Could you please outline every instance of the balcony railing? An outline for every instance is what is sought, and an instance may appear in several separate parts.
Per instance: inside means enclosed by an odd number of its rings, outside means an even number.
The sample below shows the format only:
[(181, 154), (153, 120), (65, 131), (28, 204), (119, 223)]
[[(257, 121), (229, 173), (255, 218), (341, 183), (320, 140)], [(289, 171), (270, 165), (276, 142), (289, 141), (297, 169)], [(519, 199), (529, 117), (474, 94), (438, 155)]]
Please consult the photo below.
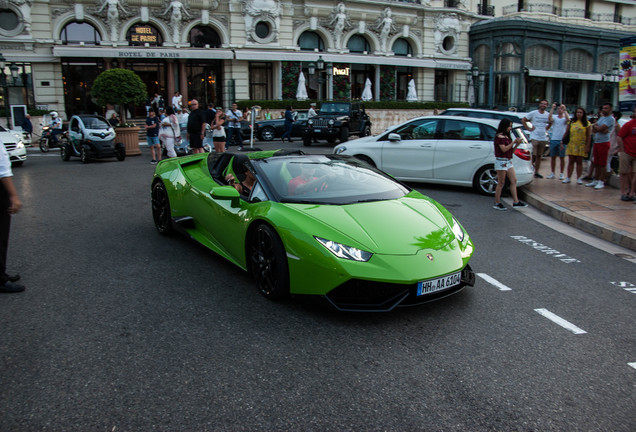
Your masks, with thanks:
[(495, 7), (492, 5), (486, 5), (478, 4), (477, 8), (477, 12), (479, 15), (490, 16), (495, 16)]
[[(609, 22), (620, 23), (626, 25), (636, 25), (636, 17), (619, 16), (613, 13), (595, 13), (579, 8), (563, 8), (556, 7), (551, 4), (543, 3), (530, 3), (526, 5), (524, 9), (519, 10), (519, 5), (515, 3), (502, 7), (503, 16), (520, 12), (547, 13), (568, 18), (586, 18), (596, 22)], [(485, 15), (491, 15), (488, 13), (481, 13), (481, 3), (478, 7), (478, 13)]]

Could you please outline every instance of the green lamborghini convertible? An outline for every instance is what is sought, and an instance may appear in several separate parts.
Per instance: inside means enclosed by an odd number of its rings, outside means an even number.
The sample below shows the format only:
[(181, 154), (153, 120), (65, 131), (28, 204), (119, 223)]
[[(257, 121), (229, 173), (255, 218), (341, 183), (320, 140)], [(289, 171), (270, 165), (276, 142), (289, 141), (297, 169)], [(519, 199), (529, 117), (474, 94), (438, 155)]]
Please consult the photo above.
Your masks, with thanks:
[(475, 276), (468, 263), (474, 251), (474, 245), (460, 223), (440, 204), (365, 163), (352, 157), (335, 155), (307, 155), (300, 152), (271, 151), (242, 154), (200, 154), (161, 161), (156, 168), (151, 187), (152, 212), (156, 229), (164, 235), (180, 231), (253, 275), (259, 290), (266, 298), (277, 299), (293, 295), (321, 296), (339, 310), (362, 311), (387, 311), (399, 306), (413, 305), (444, 297), (474, 284)]

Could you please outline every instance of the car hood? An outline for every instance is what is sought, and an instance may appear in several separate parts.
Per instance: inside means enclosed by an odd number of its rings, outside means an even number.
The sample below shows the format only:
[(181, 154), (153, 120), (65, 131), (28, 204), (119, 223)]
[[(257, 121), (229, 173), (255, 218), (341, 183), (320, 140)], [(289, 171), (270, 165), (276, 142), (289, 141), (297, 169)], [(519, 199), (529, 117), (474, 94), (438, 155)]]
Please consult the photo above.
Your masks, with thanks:
[(0, 132), (0, 138), (2, 142), (6, 144), (17, 143), (20, 139), (15, 136), (16, 134), (21, 135), (20, 133), (16, 132), (12, 132), (6, 131), (8, 132)]
[[(316, 232), (310, 234), (363, 249), (376, 254), (403, 255), (412, 255), (423, 249), (441, 250), (455, 238), (443, 215), (429, 198), (408, 196), (399, 199), (346, 205), (326, 205), (286, 204), (290, 208), (328, 227), (324, 232)], [(332, 230), (336, 231), (341, 235), (337, 239), (328, 233)]]

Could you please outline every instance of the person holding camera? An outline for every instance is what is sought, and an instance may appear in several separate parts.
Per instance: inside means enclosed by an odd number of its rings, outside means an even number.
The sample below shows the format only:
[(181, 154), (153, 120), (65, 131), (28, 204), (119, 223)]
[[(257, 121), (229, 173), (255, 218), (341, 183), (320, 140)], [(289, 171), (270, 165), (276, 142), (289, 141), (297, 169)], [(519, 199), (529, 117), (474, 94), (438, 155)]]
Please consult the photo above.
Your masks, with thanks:
[(508, 119), (502, 119), (498, 127), (494, 141), (495, 165), (495, 169), (497, 173), (497, 184), (495, 192), (495, 203), (493, 208), (504, 211), (507, 209), (500, 201), (502, 191), (507, 177), (510, 183), (509, 187), (511, 195), (513, 199), (513, 208), (520, 208), (527, 207), (527, 204), (519, 200), (517, 194), (517, 180), (512, 160), (514, 150), (523, 142), (522, 138), (518, 137), (513, 141), (511, 136), (512, 122)]
[[(560, 180), (564, 180), (565, 164), (566, 143), (563, 143), (563, 138), (567, 131), (570, 119), (566, 106), (563, 104), (553, 103), (553, 104), (548, 117), (548, 121), (550, 125), (551, 134), (549, 151), (551, 160), (551, 173), (547, 177), (547, 179), (555, 179), (556, 158), (559, 157), (560, 161)], [(557, 112), (555, 117), (554, 113), (555, 108)]]

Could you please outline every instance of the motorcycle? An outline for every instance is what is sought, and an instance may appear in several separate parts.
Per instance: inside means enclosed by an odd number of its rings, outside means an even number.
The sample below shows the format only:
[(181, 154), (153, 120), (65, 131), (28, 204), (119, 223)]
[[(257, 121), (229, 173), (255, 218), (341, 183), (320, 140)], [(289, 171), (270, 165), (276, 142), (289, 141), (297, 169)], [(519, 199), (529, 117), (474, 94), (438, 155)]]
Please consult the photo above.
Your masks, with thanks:
[(53, 129), (49, 126), (42, 126), (42, 134), (39, 143), (39, 147), (42, 152), (48, 152), (52, 148), (61, 148), (63, 139), (65, 137), (65, 133), (57, 134), (56, 140), (53, 137)]

